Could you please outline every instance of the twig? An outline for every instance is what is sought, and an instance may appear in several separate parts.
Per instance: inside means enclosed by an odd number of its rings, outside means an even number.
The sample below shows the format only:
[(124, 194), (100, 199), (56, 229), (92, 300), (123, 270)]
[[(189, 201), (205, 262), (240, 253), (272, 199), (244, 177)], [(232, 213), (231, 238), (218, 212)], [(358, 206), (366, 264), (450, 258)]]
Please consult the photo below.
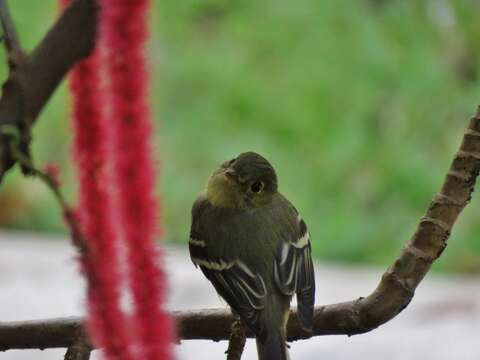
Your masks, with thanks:
[(47, 187), (51, 190), (54, 196), (64, 211), (68, 211), (70, 209), (55, 179), (45, 172), (40, 170), (34, 166), (33, 161), (22, 153), (14, 141), (10, 141), (10, 145), (9, 149), (14, 159), (21, 165), (29, 169), (33, 176), (37, 177), (44, 182)]
[[(7, 80), (3, 85), (2, 96), (0, 100), (0, 125), (10, 125), (14, 126), (18, 129), (19, 133), (25, 135), (19, 139), (20, 147), (24, 152), (26, 156), (29, 156), (29, 145), (30, 138), (29, 131), (26, 131), (25, 119), (23, 110), (24, 104), (22, 93), (22, 88), (17, 79), (17, 74), (24, 65), (26, 57), (19, 42), (15, 27), (12, 20), (6, 0), (0, 0), (0, 22), (2, 29), (2, 39), (6, 47), (9, 70), (9, 76)], [(0, 181), (1, 181), (3, 173), (13, 166), (14, 162), (9, 153), (8, 149), (4, 144), (4, 138), (0, 136)], [(29, 172), (23, 171), (27, 174)]]
[(242, 356), (243, 351), (246, 341), (246, 331), (245, 327), (242, 322), (238, 317), (232, 325), (228, 348), (226, 352), (227, 354), (227, 360), (240, 360)]
[(22, 50), (18, 38), (15, 27), (13, 24), (6, 0), (0, 0), (0, 20), (3, 31), (3, 39), (5, 43), (8, 53), (18, 53), (22, 52)]
[(31, 158), (25, 155), (20, 149), (20, 135), (15, 127), (11, 125), (0, 126), (0, 136), (4, 138), (8, 149), (13, 159), (26, 169), (30, 175), (34, 176), (41, 180), (52, 192), (55, 198), (59, 204), (62, 210), (64, 218), (70, 230), (73, 242), (80, 252), (84, 254), (87, 250), (86, 242), (81, 232), (79, 224), (74, 211), (67, 202), (62, 192), (58, 181), (46, 172), (39, 169), (35, 166)]

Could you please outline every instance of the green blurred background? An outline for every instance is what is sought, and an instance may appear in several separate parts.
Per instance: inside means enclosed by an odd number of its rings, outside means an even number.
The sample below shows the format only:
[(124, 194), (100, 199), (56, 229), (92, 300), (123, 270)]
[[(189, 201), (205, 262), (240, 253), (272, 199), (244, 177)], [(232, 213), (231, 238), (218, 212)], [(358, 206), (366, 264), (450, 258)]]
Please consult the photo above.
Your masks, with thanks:
[[(477, 23), (480, 4), (477, 0), (284, 0), (268, 1), (246, 0), (152, 0), (152, 39), (149, 45), (149, 59), (152, 69), (152, 100), (156, 125), (155, 151), (161, 168), (158, 187), (162, 202), (162, 217), (168, 241), (187, 245), (191, 203), (203, 187), (210, 172), (221, 162), (247, 150), (259, 151), (273, 163), (279, 174), (281, 191), (296, 204), (309, 224), (314, 242), (314, 255), (325, 261), (358, 262), (383, 265), (391, 263), (406, 240), (410, 237), (433, 195), (437, 192), (471, 116), (480, 100), (480, 28)], [(36, 231), (65, 232), (59, 209), (52, 196), (39, 181), (22, 178), (16, 169), (8, 175), (0, 191), (0, 228)], [(66, 87), (64, 83), (43, 112), (34, 130), (33, 153), (38, 166), (53, 161), (60, 166), (64, 185), (69, 198), (75, 202), (76, 183), (69, 152), (71, 140)], [(480, 272), (480, 199), (476, 197), (461, 217), (452, 235), (448, 249), (434, 268), (445, 271)], [(9, 2), (25, 48), (32, 49), (57, 16), (56, 0), (17, 0)], [(5, 54), (1, 52), (0, 78), (6, 77)]]

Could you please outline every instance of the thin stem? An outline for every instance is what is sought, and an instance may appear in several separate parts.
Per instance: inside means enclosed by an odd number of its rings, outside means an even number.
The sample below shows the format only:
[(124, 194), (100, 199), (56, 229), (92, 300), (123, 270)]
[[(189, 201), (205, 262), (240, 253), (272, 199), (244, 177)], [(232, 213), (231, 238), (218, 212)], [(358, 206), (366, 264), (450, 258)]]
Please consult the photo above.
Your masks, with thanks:
[(19, 148), (19, 143), (16, 137), (12, 137), (7, 140), (9, 143), (9, 149), (13, 159), (29, 171), (30, 175), (37, 177), (39, 179), (50, 189), (61, 208), (66, 222), (70, 230), (72, 237), (72, 241), (81, 253), (85, 253), (87, 250), (86, 242), (82, 233), (77, 219), (75, 213), (66, 200), (57, 181), (52, 176), (36, 167), (31, 159), (22, 152)]
[(89, 360), (92, 349), (86, 338), (84, 331), (80, 331), (80, 333), (68, 348), (64, 358), (64, 360)]
[(0, 0), (0, 21), (3, 31), (3, 36), (8, 53), (18, 53), (22, 52), (22, 51), (15, 27), (12, 20), (8, 6), (7, 0)]
[(229, 345), (227, 351), (226, 350), (227, 356), (227, 360), (240, 360), (245, 346), (246, 340), (246, 330), (244, 325), (241, 320), (237, 318), (232, 325), (232, 328), (229, 340)]

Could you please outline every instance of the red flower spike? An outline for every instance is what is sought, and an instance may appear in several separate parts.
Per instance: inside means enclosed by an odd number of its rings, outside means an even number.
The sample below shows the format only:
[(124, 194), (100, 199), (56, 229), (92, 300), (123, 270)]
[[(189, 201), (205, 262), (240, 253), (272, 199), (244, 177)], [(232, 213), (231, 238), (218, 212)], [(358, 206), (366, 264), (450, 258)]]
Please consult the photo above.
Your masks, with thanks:
[(134, 317), (141, 344), (141, 359), (150, 360), (171, 359), (172, 327), (170, 320), (161, 307), (165, 299), (165, 276), (156, 263), (160, 255), (155, 248), (154, 239), (158, 229), (156, 224), (157, 208), (153, 193), (155, 182), (150, 143), (151, 131), (150, 113), (146, 100), (148, 79), (143, 51), (147, 35), (146, 16), (149, 5), (149, 0), (124, 1), (112, 0), (102, 0), (102, 32), (107, 50), (106, 66), (110, 80), (109, 89), (112, 104), (109, 123), (113, 125), (114, 169), (118, 191), (118, 200), (119, 217), (128, 249), (130, 283), (134, 302)]
[[(86, 241), (87, 251), (81, 255), (82, 270), (87, 279), (88, 327), (93, 341), (97, 346), (102, 347), (106, 360), (134, 360), (131, 349), (132, 341), (128, 332), (126, 315), (120, 309), (120, 278), (118, 268), (117, 237), (113, 227), (111, 197), (107, 184), (111, 181), (107, 177), (106, 169), (107, 163), (107, 140), (110, 136), (102, 112), (105, 105), (100, 88), (99, 74), (100, 60), (97, 50), (90, 57), (76, 65), (70, 75), (70, 88), (73, 95), (73, 110), (72, 114), (74, 135), (74, 156), (79, 178), (79, 206), (78, 211), (65, 214), (66, 220), (79, 223), (81, 236), (75, 228), (76, 241)], [(61, 0), (63, 7), (70, 2)]]

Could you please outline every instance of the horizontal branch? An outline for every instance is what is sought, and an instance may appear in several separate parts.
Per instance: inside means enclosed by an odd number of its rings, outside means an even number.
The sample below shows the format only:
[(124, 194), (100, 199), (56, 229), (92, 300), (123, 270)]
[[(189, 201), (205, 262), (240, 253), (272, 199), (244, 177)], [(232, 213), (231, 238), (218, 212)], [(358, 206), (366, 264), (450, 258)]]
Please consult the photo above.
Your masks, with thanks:
[[(0, 351), (16, 349), (33, 349), (62, 348), (69, 347), (76, 339), (83, 326), (85, 320), (81, 316), (51, 319), (26, 321), (0, 322)], [(201, 339), (218, 341), (229, 339), (233, 323), (237, 320), (228, 309), (205, 309), (194, 311), (175, 311), (171, 313), (176, 321), (178, 338), (182, 340), (197, 340)], [(360, 330), (352, 320), (352, 312), (358, 301), (316, 307), (315, 314), (314, 335), (350, 334), (354, 332), (369, 331), (366, 329)], [(288, 325), (288, 337), (290, 341), (308, 338), (310, 334), (303, 332), (297, 317), (296, 311), (292, 311)], [(252, 333), (247, 330), (246, 337), (253, 337)], [(337, 320), (346, 321), (338, 324)]]

